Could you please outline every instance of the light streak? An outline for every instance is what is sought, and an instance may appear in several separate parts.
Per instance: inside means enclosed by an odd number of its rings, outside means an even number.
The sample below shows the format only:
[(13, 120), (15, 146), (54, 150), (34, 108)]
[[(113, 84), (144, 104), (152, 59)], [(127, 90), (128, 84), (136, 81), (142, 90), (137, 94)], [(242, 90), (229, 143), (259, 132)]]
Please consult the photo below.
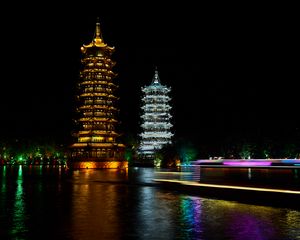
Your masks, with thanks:
[(265, 188), (249, 187), (237, 186), (231, 185), (227, 185), (211, 184), (201, 183), (190, 181), (173, 180), (163, 179), (153, 179), (153, 181), (159, 182), (163, 182), (178, 183), (184, 185), (192, 186), (205, 187), (218, 188), (231, 189), (244, 190), (253, 191), (270, 192), (281, 193), (296, 194), (300, 194), (300, 191), (289, 190), (283, 189), (277, 189)]

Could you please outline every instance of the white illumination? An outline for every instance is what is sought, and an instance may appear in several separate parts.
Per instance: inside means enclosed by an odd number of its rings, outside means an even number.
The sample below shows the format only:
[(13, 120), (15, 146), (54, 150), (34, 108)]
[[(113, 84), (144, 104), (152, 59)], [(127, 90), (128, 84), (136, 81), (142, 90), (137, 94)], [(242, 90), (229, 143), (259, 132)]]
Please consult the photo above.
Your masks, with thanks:
[(173, 133), (171, 133), (171, 129), (173, 125), (169, 122), (172, 117), (170, 113), (171, 107), (169, 103), (171, 99), (168, 95), (172, 88), (161, 85), (158, 74), (158, 71), (156, 70), (151, 84), (148, 86), (142, 87), (142, 91), (144, 95), (142, 98), (143, 105), (141, 108), (144, 113), (140, 116), (143, 122), (141, 125), (142, 133), (140, 134), (141, 140), (139, 148), (139, 155), (153, 156), (153, 155), (157, 149), (161, 149), (165, 144), (171, 144), (172, 142)]

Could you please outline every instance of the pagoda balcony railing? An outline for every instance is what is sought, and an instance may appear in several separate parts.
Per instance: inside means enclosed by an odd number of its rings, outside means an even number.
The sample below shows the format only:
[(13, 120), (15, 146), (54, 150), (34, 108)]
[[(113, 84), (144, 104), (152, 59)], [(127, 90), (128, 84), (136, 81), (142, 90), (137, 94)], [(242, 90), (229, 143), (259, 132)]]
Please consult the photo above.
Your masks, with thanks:
[(155, 125), (153, 126), (160, 125), (167, 125), (170, 121), (170, 119), (156, 119), (150, 118), (152, 119), (148, 119), (145, 121), (145, 125), (146, 123), (148, 126)]
[(113, 91), (113, 90), (109, 88), (97, 87), (92, 87), (88, 88), (85, 88), (83, 92), (85, 92), (82, 94), (86, 94), (101, 93), (112, 93)]
[(140, 142), (167, 142), (171, 140), (171, 137), (152, 137), (148, 136), (150, 137), (142, 137), (142, 141)]
[(173, 135), (174, 134), (163, 134), (159, 135), (151, 134), (152, 135), (148, 134), (142, 134), (139, 136), (141, 136), (143, 140), (149, 140), (160, 141), (158, 140), (164, 141), (168, 139), (169, 141)]
[(174, 134), (170, 133), (172, 132), (165, 129), (160, 130), (162, 131), (155, 130), (157, 131), (153, 130), (147, 130), (149, 129), (145, 130), (143, 130), (145, 131), (141, 133), (141, 136), (147, 135), (148, 136), (153, 136), (157, 137), (161, 136), (166, 137), (168, 135), (172, 136)]
[(143, 96), (142, 101), (146, 102), (150, 102), (151, 104), (151, 102), (158, 103), (167, 103), (172, 99), (170, 98), (152, 98), (144, 97)]
[(166, 104), (148, 104), (142, 107), (141, 108), (141, 109), (149, 111), (167, 112), (168, 111), (171, 109), (172, 109), (172, 107)]
[(108, 97), (109, 95), (105, 96), (93, 96), (95, 97), (88, 96), (82, 97), (79, 101), (83, 102), (88, 101), (99, 101), (99, 102), (101, 105), (106, 104), (104, 105), (109, 104), (110, 104), (115, 102), (116, 98), (113, 99), (113, 98)]
[(115, 143), (115, 140), (109, 140), (107, 139), (112, 137), (108, 136), (110, 137), (100, 136), (105, 138), (102, 140), (98, 139), (82, 140), (78, 140), (78, 143), (86, 143), (88, 144), (93, 143), (91, 144), (98, 143), (103, 143), (101, 144), (109, 143), (107, 144)]
[(141, 118), (142, 118), (149, 121), (153, 121), (153, 122), (157, 121), (161, 122), (160, 121), (164, 122), (164, 120), (169, 120), (169, 119), (173, 117), (171, 116), (170, 116), (167, 114), (158, 114), (150, 113), (146, 113), (142, 115)]
[(144, 114), (151, 115), (149, 114), (156, 116), (163, 116), (168, 114), (170, 112), (167, 110), (160, 110), (150, 109), (146, 109), (145, 111), (144, 109)]
[(86, 64), (83, 68), (83, 70), (81, 72), (82, 74), (87, 72), (94, 73), (100, 73), (107, 76), (110, 75), (115, 75), (115, 73), (110, 69), (102, 68), (90, 67), (87, 65)]
[(111, 85), (113, 84), (111, 80), (112, 79), (107, 77), (101, 76), (103, 77), (88, 76), (85, 76), (81, 77), (82, 81), (81, 79), (81, 84), (85, 86), (86, 85), (97, 85), (102, 86), (100, 85), (104, 86)]
[(150, 95), (155, 95), (153, 96), (160, 95), (164, 95), (168, 94), (171, 90), (166, 88), (157, 88), (155, 89), (151, 88), (153, 89), (146, 88), (142, 88), (142, 90), (145, 94)]
[(81, 83), (79, 83), (79, 88), (83, 90), (91, 88), (91, 89), (99, 87), (100, 88), (106, 88), (117, 89), (118, 87), (116, 85), (112, 84), (109, 82), (104, 82), (106, 83), (102, 82), (100, 83), (98, 82), (96, 83), (92, 81), (87, 82), (86, 80), (85, 82)]
[(170, 123), (170, 119), (164, 119), (152, 118), (150, 119), (151, 118), (147, 119), (146, 120), (144, 124), (146, 124), (149, 126), (164, 125), (168, 125), (166, 124)]
[(83, 105), (87, 106), (87, 105), (92, 106), (96, 105), (99, 106), (97, 105), (102, 106), (106, 106), (112, 108), (113, 108), (114, 104), (113, 102), (105, 100), (99, 100), (95, 99), (97, 100), (93, 99), (95, 100), (89, 99), (84, 100), (82, 101)]
[(144, 111), (142, 116), (146, 116), (147, 117), (151, 116), (152, 117), (171, 117), (171, 115), (169, 111), (159, 111), (161, 112), (155, 111)]
[(148, 100), (150, 101), (146, 100), (148, 101), (144, 101), (143, 105), (144, 104), (142, 107), (155, 106), (164, 107), (168, 107), (168, 105), (171, 109), (170, 103), (166, 101), (152, 101)]
[(172, 127), (173, 125), (170, 123), (160, 122), (157, 122), (153, 123), (145, 123), (141, 125), (142, 128), (153, 129), (168, 129)]
[(144, 132), (141, 133), (140, 136), (153, 137), (164, 137), (162, 138), (166, 137), (173, 136), (173, 133), (170, 133), (172, 132), (167, 130), (169, 129), (157, 129), (156, 131), (152, 131), (148, 129), (144, 129)]
[(140, 136), (144, 138), (145, 137), (150, 138), (148, 137), (159, 138), (168, 138), (172, 136), (174, 136), (172, 135), (174, 134), (169, 131), (145, 131), (141, 133)]
[[(90, 103), (92, 104), (88, 104), (88, 106), (95, 106), (93, 105), (99, 106), (103, 106), (112, 107), (115, 105), (111, 102), (103, 101), (96, 100), (98, 101), (94, 101), (94, 104)], [(86, 111), (88, 112), (92, 112), (92, 110), (90, 111)], [(84, 106), (86, 106), (85, 104)]]
[(140, 117), (143, 118), (147, 118), (145, 119), (161, 122), (159, 121), (165, 122), (162, 120), (166, 119), (170, 119), (172, 117), (167, 115), (169, 114), (159, 113), (154, 113), (156, 112), (152, 113), (154, 112), (150, 113), (143, 113), (145, 114)]
[[(113, 123), (118, 122), (114, 119), (110, 117), (112, 116), (106, 116), (102, 117), (97, 117), (85, 118), (81, 118), (77, 121), (84, 124), (85, 125), (94, 125), (101, 124), (99, 125), (106, 123), (111, 122)], [(96, 129), (95, 127), (94, 129)]]
[(143, 151), (147, 150), (149, 151), (158, 150), (162, 148), (164, 144), (165, 145), (168, 144), (164, 142), (162, 143), (155, 143), (145, 144), (141, 145), (139, 149)]
[(112, 106), (104, 104), (103, 105), (93, 104), (86, 104), (88, 105), (83, 105), (77, 108), (80, 110), (91, 109), (101, 109), (111, 111), (109, 110), (115, 111), (119, 110), (117, 109)]
[(159, 102), (164, 102), (162, 103), (167, 102), (168, 102), (172, 99), (168, 97), (153, 97), (145, 96), (141, 99), (144, 101), (147, 101), (152, 102), (150, 101)]
[(166, 125), (168, 124), (163, 125), (161, 124), (157, 124), (153, 125), (155, 124), (149, 125), (144, 124), (140, 126), (145, 130), (143, 131), (150, 131), (148, 132), (153, 131), (151, 132), (159, 131), (163, 132), (164, 131), (169, 131), (172, 126), (171, 124)]
[(142, 98), (145, 99), (145, 98), (150, 99), (158, 99), (164, 100), (168, 100), (172, 99), (168, 96), (154, 95), (146, 95)]
[(170, 115), (171, 117), (170, 111), (155, 111), (146, 109), (146, 110), (141, 111), (143, 112), (143, 116), (151, 116), (160, 117), (164, 117), (165, 115), (165, 117)]
[(82, 128), (85, 129), (80, 131), (81, 132), (99, 131), (97, 130), (101, 131), (114, 131), (114, 127), (110, 127), (106, 124), (88, 124)]
[(145, 127), (153, 129), (156, 128), (168, 128), (174, 126), (169, 122), (146, 122), (142, 124), (141, 127)]
[(142, 104), (144, 104), (143, 107), (148, 105), (150, 106), (154, 106), (167, 107), (167, 106), (171, 107), (169, 102), (167, 101), (158, 100), (148, 99), (144, 99), (144, 100), (142, 99), (144, 103)]
[(170, 140), (162, 141), (157, 141), (153, 140), (155, 141), (142, 141), (140, 145), (141, 146), (149, 146), (150, 149), (152, 147), (153, 149), (167, 144), (171, 144), (171, 141)]
[(118, 134), (112, 129), (107, 129), (109, 128), (103, 129), (97, 129), (93, 128), (93, 130), (91, 127), (91, 130), (87, 130), (79, 131), (78, 134), (93, 134), (97, 135), (102, 134), (114, 134), (112, 135)]
[(155, 129), (167, 130), (171, 128), (172, 127), (174, 126), (170, 123), (152, 123), (154, 124), (149, 123), (145, 123), (141, 125), (142, 128), (146, 130), (153, 131), (157, 130)]
[(152, 144), (158, 142), (167, 142), (171, 141), (171, 138), (169, 137), (159, 137), (161, 138), (155, 137), (144, 137), (146, 138), (142, 138), (141, 143), (150, 143)]
[(94, 56), (92, 57), (85, 57), (81, 60), (84, 61), (93, 61), (100, 60), (104, 62), (111, 62), (113, 61), (109, 58), (102, 56)]
[[(88, 114), (84, 113), (83, 116), (84, 114), (84, 118), (90, 118), (88, 119), (95, 117), (104, 117), (108, 116), (108, 114), (104, 112), (100, 113), (94, 113), (96, 112)], [(110, 114), (109, 116), (111, 116)]]
[(153, 118), (149, 121), (145, 121), (141, 126), (148, 127), (164, 127), (162, 128), (166, 127), (173, 126), (171, 122), (169, 121), (159, 121), (159, 119), (155, 118)]
[(81, 98), (92, 97), (104, 97), (113, 99), (117, 98), (115, 96), (108, 92), (98, 93), (99, 92), (96, 92), (92, 93), (84, 93), (80, 95)]
[(112, 69), (112, 64), (105, 63), (102, 61), (95, 61), (95, 59), (90, 59), (90, 61), (82, 61), (82, 62), (84, 66), (92, 68), (93, 67), (107, 69), (107, 70)]
[(172, 117), (171, 116), (161, 115), (152, 114), (148, 114), (146, 115), (142, 115), (141, 118), (144, 119), (145, 124), (147, 122), (156, 123), (154, 122), (168, 123)]
[(170, 129), (159, 129), (156, 131), (152, 131), (148, 129), (143, 129), (143, 134), (142, 132), (140, 136), (144, 138), (145, 137), (153, 137), (158, 138), (162, 137), (163, 138), (167, 137), (168, 138), (174, 135), (170, 132)]
[(154, 115), (150, 115), (144, 116), (145, 115), (141, 116), (142, 120), (143, 118), (145, 122), (153, 124), (158, 123), (164, 124), (165, 122), (165, 124), (169, 122), (170, 122), (171, 118), (172, 117), (167, 117)]
[(89, 123), (94, 121), (103, 122), (117, 122), (116, 120), (112, 118), (107, 118), (109, 117), (105, 118), (96, 117), (92, 117), (90, 118), (80, 118), (79, 121), (81, 122), (85, 122)]

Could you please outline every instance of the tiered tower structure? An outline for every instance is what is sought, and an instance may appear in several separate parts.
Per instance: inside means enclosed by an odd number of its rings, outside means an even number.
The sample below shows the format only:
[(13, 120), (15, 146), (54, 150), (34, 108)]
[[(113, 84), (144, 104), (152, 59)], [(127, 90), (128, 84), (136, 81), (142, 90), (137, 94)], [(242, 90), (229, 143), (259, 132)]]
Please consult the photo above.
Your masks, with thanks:
[(154, 158), (155, 151), (160, 149), (166, 144), (172, 144), (172, 138), (173, 134), (171, 131), (172, 125), (170, 121), (172, 117), (170, 113), (171, 107), (169, 103), (171, 99), (168, 95), (171, 90), (171, 88), (161, 84), (157, 69), (156, 68), (152, 83), (148, 86), (142, 87), (143, 96), (142, 97), (142, 116), (141, 114), (142, 123), (141, 127), (143, 132), (140, 135), (141, 139), (139, 148), (138, 152), (141, 159), (152, 161)]
[(116, 63), (110, 59), (114, 51), (114, 47), (110, 47), (104, 43), (100, 29), (100, 23), (97, 21), (94, 38), (90, 44), (81, 46), (82, 57), (81, 61), (82, 65), (78, 86), (78, 91), (77, 98), (78, 102), (76, 110), (78, 114), (76, 119), (77, 129), (74, 131), (76, 140), (71, 146), (71, 166), (74, 168), (121, 168), (129, 166), (124, 157), (125, 146), (116, 140), (119, 135), (116, 131), (116, 127), (118, 123), (116, 117), (119, 110), (116, 107), (116, 102), (118, 99), (115, 95), (115, 91), (118, 86), (112, 81), (117, 75), (111, 70)]

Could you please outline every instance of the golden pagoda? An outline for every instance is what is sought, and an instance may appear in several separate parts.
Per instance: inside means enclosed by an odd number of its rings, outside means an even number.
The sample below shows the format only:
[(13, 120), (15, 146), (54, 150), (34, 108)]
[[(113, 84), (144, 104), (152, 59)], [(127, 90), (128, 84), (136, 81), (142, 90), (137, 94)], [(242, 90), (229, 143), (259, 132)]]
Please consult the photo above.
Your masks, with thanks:
[(114, 51), (114, 47), (109, 47), (103, 40), (100, 28), (100, 23), (97, 22), (93, 41), (90, 44), (81, 46), (82, 55), (80, 76), (78, 86), (77, 100), (78, 98), (77, 110), (78, 116), (75, 120), (77, 127), (74, 133), (76, 140), (71, 146), (71, 157), (70, 166), (73, 168), (126, 168), (128, 164), (124, 157), (125, 146), (116, 140), (119, 135), (116, 131), (116, 126), (118, 123), (116, 117), (118, 110), (115, 105), (118, 99), (114, 94), (118, 86), (112, 81), (117, 75), (111, 70), (116, 63), (110, 59)]

